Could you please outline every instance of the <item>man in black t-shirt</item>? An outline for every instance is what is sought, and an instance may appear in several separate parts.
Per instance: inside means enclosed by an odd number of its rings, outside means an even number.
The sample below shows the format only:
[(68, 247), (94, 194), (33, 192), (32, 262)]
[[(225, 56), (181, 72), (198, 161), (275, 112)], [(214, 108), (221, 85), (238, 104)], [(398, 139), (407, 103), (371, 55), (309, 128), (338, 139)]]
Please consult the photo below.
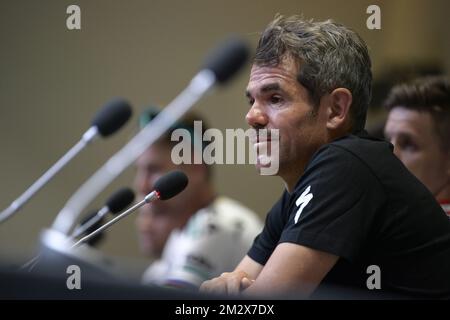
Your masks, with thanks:
[[(357, 287), (365, 292), (383, 290), (408, 295), (435, 297), (450, 297), (450, 222), (431, 194), (402, 164), (392, 153), (392, 146), (388, 143), (368, 137), (363, 130), (371, 91), (371, 64), (366, 45), (357, 34), (345, 27), (332, 21), (318, 22), (306, 21), (296, 16), (285, 18), (279, 15), (264, 31), (259, 42), (247, 89), (250, 108), (246, 120), (254, 129), (279, 129), (279, 175), (285, 183), (286, 191), (268, 214), (263, 231), (255, 240), (251, 249), (234, 271), (203, 283), (201, 291), (234, 294), (242, 291), (250, 295), (303, 297), (321, 293), (322, 285), (330, 284)], [(270, 139), (257, 139), (256, 146), (272, 144)], [(258, 161), (257, 168), (261, 169), (264, 165)]]

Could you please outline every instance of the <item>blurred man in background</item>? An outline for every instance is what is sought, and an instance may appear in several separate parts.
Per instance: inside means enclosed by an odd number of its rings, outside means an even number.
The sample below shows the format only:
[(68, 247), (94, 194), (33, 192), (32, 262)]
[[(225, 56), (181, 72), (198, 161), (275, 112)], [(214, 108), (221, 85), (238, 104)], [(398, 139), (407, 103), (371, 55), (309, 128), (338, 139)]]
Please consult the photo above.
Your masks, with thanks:
[[(211, 167), (203, 163), (175, 165), (171, 157), (172, 149), (179, 141), (171, 141), (171, 133), (177, 129), (187, 130), (191, 138), (192, 158), (196, 152), (201, 154), (206, 144), (194, 129), (194, 121), (202, 121), (202, 133), (207, 130), (205, 123), (196, 114), (188, 114), (185, 118), (174, 125), (168, 133), (162, 137), (142, 154), (136, 162), (136, 171), (135, 186), (141, 198), (153, 190), (153, 186), (157, 179), (169, 171), (175, 169), (183, 171), (189, 179), (188, 185), (184, 191), (170, 200), (155, 202), (142, 208), (136, 221), (140, 246), (143, 253), (156, 259), (144, 274), (143, 281), (147, 283), (182, 288), (197, 288), (203, 281), (219, 275), (223, 272), (234, 268), (245, 255), (255, 236), (262, 230), (262, 225), (257, 215), (234, 200), (216, 194), (213, 185)], [(141, 129), (159, 113), (154, 109), (149, 109), (140, 116)], [(195, 150), (195, 146), (200, 146), (200, 150)]]
[(389, 111), (387, 122), (385, 128), (385, 136), (394, 146), (394, 152), (405, 165), (430, 191), (441, 205), (450, 218), (450, 84), (448, 78), (435, 76), (433, 77), (423, 77), (409, 83), (399, 84), (392, 89), (386, 100), (385, 105)]

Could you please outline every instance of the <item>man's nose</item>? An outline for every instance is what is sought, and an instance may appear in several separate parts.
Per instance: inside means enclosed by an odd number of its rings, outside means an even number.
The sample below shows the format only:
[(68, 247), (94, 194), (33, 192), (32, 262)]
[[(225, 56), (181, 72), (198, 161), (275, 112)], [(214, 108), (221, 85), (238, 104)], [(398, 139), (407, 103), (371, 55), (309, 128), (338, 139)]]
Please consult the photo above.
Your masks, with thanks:
[(395, 156), (401, 160), (401, 152), (396, 139), (391, 137), (390, 142), (393, 146), (394, 148), (393, 152)]
[(261, 107), (255, 102), (248, 112), (246, 116), (246, 120), (249, 125), (254, 128), (265, 128), (268, 123), (268, 117), (267, 115)]

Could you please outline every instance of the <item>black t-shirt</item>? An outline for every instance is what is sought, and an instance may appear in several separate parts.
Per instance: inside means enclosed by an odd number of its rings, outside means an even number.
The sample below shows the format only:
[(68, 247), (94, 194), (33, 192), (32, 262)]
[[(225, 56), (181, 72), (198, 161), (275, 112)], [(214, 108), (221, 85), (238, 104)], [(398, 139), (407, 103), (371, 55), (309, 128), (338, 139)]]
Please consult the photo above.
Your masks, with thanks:
[(366, 269), (372, 265), (379, 266), (381, 278), (381, 290), (417, 296), (436, 297), (450, 297), (450, 221), (432, 195), (403, 165), (392, 153), (392, 145), (384, 141), (373, 139), (364, 134), (360, 136), (350, 135), (336, 140), (321, 147), (313, 156), (291, 194), (286, 191), (268, 214), (263, 231), (256, 239), (248, 254), (254, 260), (264, 265), (277, 245), (284, 242), (294, 243), (339, 256), (339, 260), (321, 283), (321, 288), (325, 284), (343, 285), (367, 289), (366, 281), (374, 271)]

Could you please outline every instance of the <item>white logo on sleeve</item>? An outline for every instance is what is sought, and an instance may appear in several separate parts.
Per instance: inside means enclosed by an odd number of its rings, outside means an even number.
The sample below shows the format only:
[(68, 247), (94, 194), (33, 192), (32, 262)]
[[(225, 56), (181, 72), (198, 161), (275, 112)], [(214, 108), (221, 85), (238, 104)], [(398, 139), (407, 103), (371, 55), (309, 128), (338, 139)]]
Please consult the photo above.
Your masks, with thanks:
[(294, 218), (294, 222), (297, 223), (300, 216), (304, 208), (305, 207), (306, 207), (313, 197), (313, 195), (314, 194), (310, 193), (311, 186), (308, 186), (306, 189), (299, 197), (296, 201), (296, 205), (299, 206), (300, 206), (296, 213), (295, 217)]

